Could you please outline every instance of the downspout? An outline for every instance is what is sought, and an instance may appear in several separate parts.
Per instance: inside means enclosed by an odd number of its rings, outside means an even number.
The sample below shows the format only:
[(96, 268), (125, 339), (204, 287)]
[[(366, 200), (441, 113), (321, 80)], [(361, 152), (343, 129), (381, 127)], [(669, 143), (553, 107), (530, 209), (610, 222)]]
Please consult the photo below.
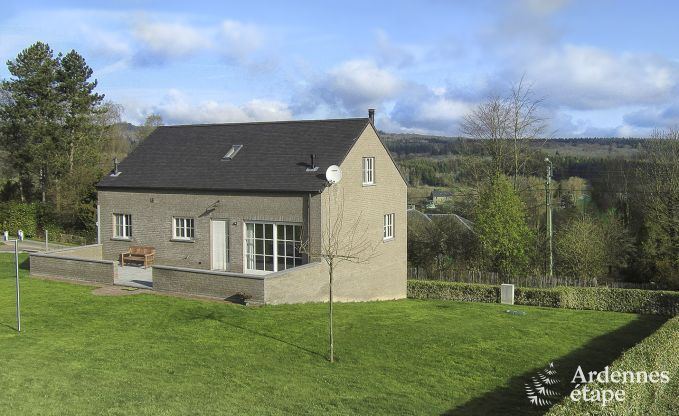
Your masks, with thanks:
[(100, 219), (100, 206), (97, 202), (96, 220), (97, 234), (97, 244), (101, 244), (101, 238)]
[(307, 258), (308, 256), (307, 262), (311, 264), (311, 255), (310, 253), (312, 249), (311, 226), (311, 202), (312, 194), (313, 193), (309, 192), (307, 198), (307, 229), (308, 250)]

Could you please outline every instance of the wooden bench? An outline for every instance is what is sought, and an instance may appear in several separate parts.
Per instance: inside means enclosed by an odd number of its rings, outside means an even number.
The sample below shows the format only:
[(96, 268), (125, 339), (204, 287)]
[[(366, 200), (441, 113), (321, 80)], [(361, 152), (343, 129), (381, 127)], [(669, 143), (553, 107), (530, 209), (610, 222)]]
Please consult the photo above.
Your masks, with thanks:
[(156, 251), (154, 247), (142, 246), (130, 246), (127, 252), (121, 254), (121, 266), (124, 266), (126, 260), (129, 262), (141, 262), (145, 268), (153, 264)]

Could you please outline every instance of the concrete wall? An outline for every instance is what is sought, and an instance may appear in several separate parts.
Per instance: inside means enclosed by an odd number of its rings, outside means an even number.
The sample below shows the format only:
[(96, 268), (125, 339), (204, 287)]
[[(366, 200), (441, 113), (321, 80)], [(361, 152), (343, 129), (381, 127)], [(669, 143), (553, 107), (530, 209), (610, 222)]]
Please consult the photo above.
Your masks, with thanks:
[[(407, 186), (372, 126), (368, 126), (341, 165), (343, 177), (340, 183), (333, 185), (322, 193), (323, 205), (321, 213), (323, 231), (327, 228), (326, 224), (334, 224), (338, 215), (343, 217), (340, 241), (346, 241), (348, 235), (353, 229), (357, 230), (355, 241), (363, 241), (371, 248), (358, 255), (365, 260), (367, 254), (374, 253), (368, 262), (361, 264), (344, 262), (337, 267), (335, 290), (337, 301), (390, 299), (405, 298), (407, 293)], [(362, 157), (375, 157), (375, 185), (362, 186)], [(394, 236), (392, 240), (383, 241), (383, 226), (384, 214), (395, 213)]]
[(79, 280), (99, 283), (112, 284), (117, 274), (117, 265), (112, 261), (102, 260), (102, 245), (91, 245), (81, 247), (59, 250), (46, 253), (35, 253), (30, 255), (30, 273), (37, 276), (54, 277), (75, 280)]
[(153, 281), (153, 290), (159, 291), (172, 292), (218, 297), (224, 299), (234, 297), (242, 294), (250, 297), (251, 302), (264, 303), (264, 276), (255, 276), (232, 273), (167, 266), (154, 266), (152, 271)]
[[(135, 192), (109, 191), (99, 191), (101, 242), (104, 248), (103, 257), (108, 260), (119, 260), (120, 255), (133, 245), (151, 246), (156, 248), (156, 264), (202, 269), (210, 269), (210, 220), (215, 219), (229, 219), (230, 266), (227, 272), (244, 273), (243, 235), (244, 231), (244, 222), (252, 220), (297, 223), (302, 224), (304, 233), (311, 232), (311, 242), (320, 240), (319, 222), (321, 198), (319, 194), (291, 193), (190, 193), (139, 191)], [(194, 217), (195, 227), (195, 238), (191, 241), (177, 241), (172, 239), (172, 217)], [(117, 240), (113, 238), (113, 213), (132, 214), (132, 238), (128, 240)]]

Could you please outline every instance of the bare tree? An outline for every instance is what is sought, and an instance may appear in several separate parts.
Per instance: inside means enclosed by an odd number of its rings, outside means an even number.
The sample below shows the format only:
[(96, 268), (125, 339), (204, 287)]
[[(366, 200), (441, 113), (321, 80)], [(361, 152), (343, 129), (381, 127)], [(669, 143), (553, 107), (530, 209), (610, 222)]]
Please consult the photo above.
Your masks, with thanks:
[(518, 177), (531, 174), (527, 169), (527, 163), (540, 148), (533, 145), (534, 141), (541, 138), (545, 135), (547, 128), (546, 119), (540, 115), (540, 107), (544, 100), (540, 98), (536, 98), (531, 87), (526, 85), (522, 76), (520, 81), (512, 86), (508, 97), (493, 96), (473, 109), (463, 120), (461, 126), (461, 132), (469, 138), (482, 141), (485, 150), (490, 159), (489, 164), (475, 166), (478, 183), (480, 177), (487, 178), (500, 174), (512, 175), (514, 188), (518, 191), (519, 183)]
[(368, 237), (366, 227), (362, 225), (361, 214), (353, 218), (345, 218), (343, 191), (338, 190), (338, 185), (331, 185), (328, 191), (328, 201), (321, 225), (321, 234), (320, 242), (315, 246), (311, 246), (308, 239), (302, 244), (301, 249), (310, 259), (322, 259), (328, 266), (329, 290), (329, 361), (334, 362), (333, 300), (333, 292), (334, 274), (340, 264), (346, 262), (360, 264), (366, 263), (376, 256), (379, 243), (371, 241)]

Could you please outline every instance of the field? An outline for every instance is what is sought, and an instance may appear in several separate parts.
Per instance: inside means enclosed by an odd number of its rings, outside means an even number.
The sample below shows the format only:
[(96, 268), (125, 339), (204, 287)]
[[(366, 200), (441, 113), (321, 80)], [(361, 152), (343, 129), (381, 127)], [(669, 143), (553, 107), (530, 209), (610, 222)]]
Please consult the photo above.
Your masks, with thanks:
[(327, 362), (327, 305), (318, 304), (252, 307), (147, 294), (96, 296), (90, 287), (27, 277), (25, 256), (22, 266), (22, 334), (14, 331), (14, 282), (10, 255), (0, 256), (0, 415), (71, 415), (306, 414), (403, 414), (500, 415), (541, 414), (547, 409), (532, 408), (525, 396), (522, 384), (552, 360), (564, 380), (578, 364), (587, 369), (601, 368), (663, 324), (662, 318), (628, 314), (512, 306), (526, 315), (508, 314), (502, 305), (408, 300), (336, 305), (336, 347), (338, 362)]

